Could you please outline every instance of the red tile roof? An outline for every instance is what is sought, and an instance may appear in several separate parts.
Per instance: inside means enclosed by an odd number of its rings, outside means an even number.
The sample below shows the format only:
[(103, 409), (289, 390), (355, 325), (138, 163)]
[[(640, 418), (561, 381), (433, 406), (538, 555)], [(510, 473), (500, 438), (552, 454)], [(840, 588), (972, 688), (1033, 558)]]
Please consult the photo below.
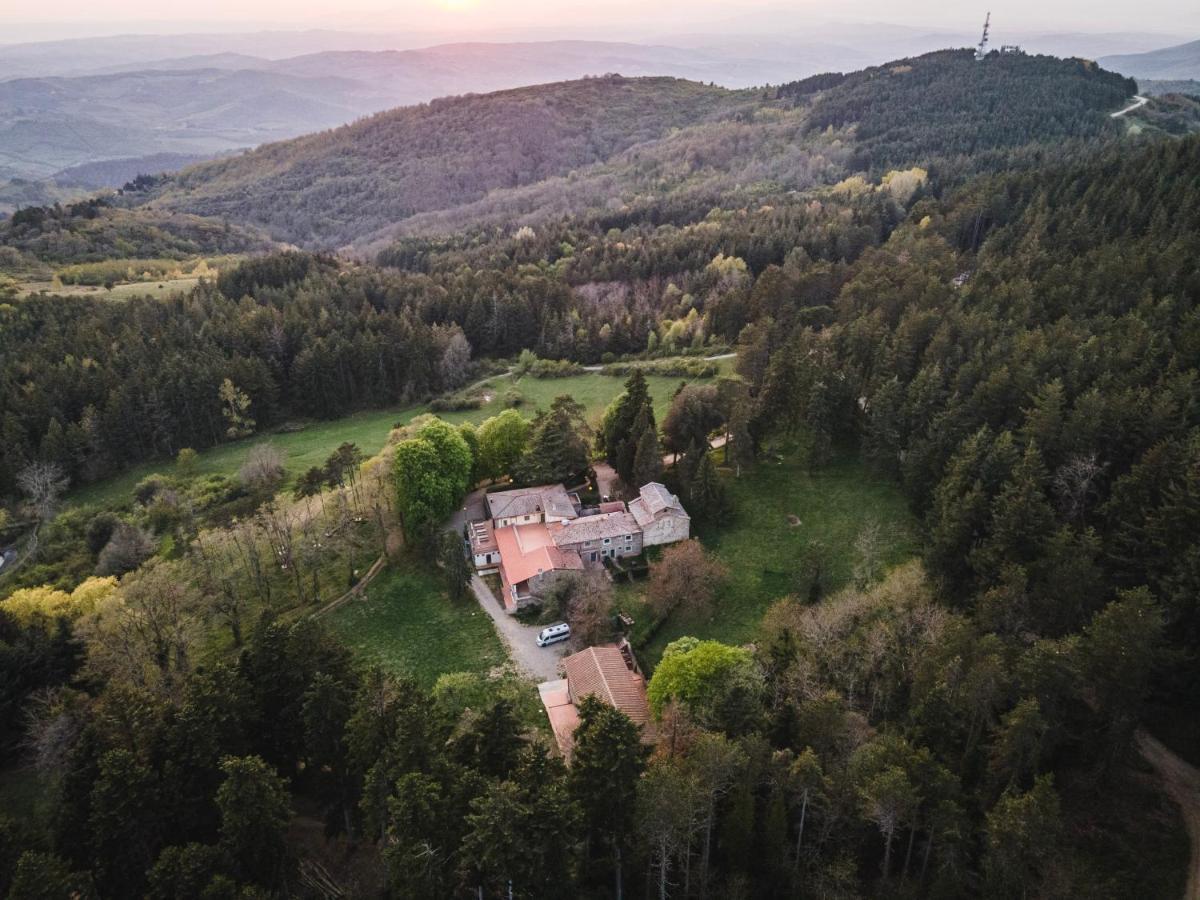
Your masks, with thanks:
[(650, 716), (644, 679), (629, 669), (620, 650), (614, 646), (594, 646), (565, 658), (563, 662), (571, 701), (577, 705), (584, 696), (594, 694), (606, 703), (622, 711), (636, 724), (644, 726), (649, 723)]
[(501, 555), (501, 565), (504, 570), (505, 577), (510, 584), (517, 585), (541, 573), (562, 569), (583, 570), (583, 562), (576, 551), (563, 550), (555, 546), (546, 525), (536, 523), (501, 528), (494, 531), (495, 539)]

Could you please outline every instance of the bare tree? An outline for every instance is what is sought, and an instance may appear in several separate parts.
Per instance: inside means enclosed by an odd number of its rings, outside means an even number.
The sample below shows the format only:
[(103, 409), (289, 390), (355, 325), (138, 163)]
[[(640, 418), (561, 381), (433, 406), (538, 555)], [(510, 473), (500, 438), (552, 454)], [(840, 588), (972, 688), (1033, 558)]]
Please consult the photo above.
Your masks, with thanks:
[(115, 527), (111, 536), (99, 554), (95, 571), (99, 576), (122, 575), (137, 568), (155, 552), (155, 543), (151, 535), (143, 529), (129, 523), (123, 522)]
[(59, 772), (66, 764), (70, 753), (87, 720), (87, 696), (66, 687), (45, 687), (31, 693), (25, 703), (25, 734), (23, 745), (33, 758), (35, 767), (44, 772)]
[(728, 569), (706, 552), (698, 540), (692, 539), (669, 546), (663, 553), (659, 561), (651, 565), (648, 599), (657, 614), (664, 617), (679, 609), (692, 614), (709, 614), (717, 593), (728, 575)]
[(193, 542), (191, 558), (198, 572), (197, 580), (203, 591), (211, 613), (230, 630), (235, 647), (240, 647), (243, 641), (242, 622), (246, 607), (245, 595), (234, 578), (240, 557), (228, 532), (213, 530), (200, 533)]
[(603, 572), (591, 571), (577, 574), (570, 578), (570, 592), (566, 607), (566, 618), (571, 627), (573, 637), (584, 646), (599, 643), (611, 637), (612, 621), (613, 588), (611, 583)]
[(239, 471), (239, 479), (246, 488), (256, 493), (273, 494), (284, 478), (284, 453), (270, 443), (262, 443), (252, 447)]
[(1053, 481), (1053, 490), (1063, 515), (1074, 521), (1083, 521), (1090, 505), (1097, 495), (1097, 483), (1108, 466), (1098, 461), (1097, 456), (1094, 452), (1089, 454), (1078, 454), (1073, 456), (1056, 470)]
[(68, 486), (69, 480), (61, 466), (55, 462), (33, 461), (26, 466), (17, 474), (17, 485), (27, 496), (37, 518), (41, 521), (46, 521), (53, 517), (58, 502)]
[(455, 388), (461, 386), (466, 380), (468, 374), (472, 350), (470, 344), (460, 328), (456, 327), (449, 335), (438, 366), (438, 372), (444, 386), (448, 388)]

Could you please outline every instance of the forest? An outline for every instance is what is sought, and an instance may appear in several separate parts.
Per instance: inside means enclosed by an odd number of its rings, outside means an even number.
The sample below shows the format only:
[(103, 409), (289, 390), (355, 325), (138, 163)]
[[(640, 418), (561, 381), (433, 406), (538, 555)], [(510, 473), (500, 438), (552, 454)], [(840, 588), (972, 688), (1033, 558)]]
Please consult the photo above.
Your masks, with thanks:
[[(315, 248), (254, 256), (176, 299), (117, 302), (39, 294), (0, 303), (0, 492), (10, 535), (37, 521), (44, 556), (0, 581), (0, 762), (37, 768), (40, 817), (0, 816), (0, 896), (117, 897), (1164, 897), (1182, 894), (1188, 848), (1184, 825), (1151, 760), (1159, 750), (1197, 766), (1200, 615), (1200, 139), (1111, 120), (1134, 86), (1082, 61), (953, 52), (736, 95), (687, 84), (592, 80), (549, 92), (564, 140), (512, 178), (468, 228), (394, 230), (368, 254), (335, 255), (336, 246), (418, 209), (320, 216), (323, 188), (287, 155), (327, 167), (339, 142), (390, 131), (392, 115), (189, 171), (150, 190), (149, 208), (222, 213)], [(647, 676), (653, 728), (648, 736), (611, 705), (586, 700), (569, 767), (556, 751), (532, 686), (510, 675), (447, 671), (430, 681), (364, 663), (314, 610), (379, 545), (392, 570), (430, 573), (449, 607), (469, 589), (460, 541), (441, 527), (472, 484), (505, 473), (527, 483), (577, 479), (603, 458), (629, 483), (661, 478), (694, 510), (698, 541), (649, 562), (648, 603), (702, 624), (729, 575), (710, 547), (757, 514), (731, 502), (743, 473), (778, 471), (795, 451), (809, 479), (848, 459), (884, 482), (915, 521), (917, 553), (888, 569), (864, 530), (850, 580), (831, 587), (827, 546), (816, 540), (785, 561), (752, 641), (671, 639)], [(349, 444), (291, 484), (269, 451), (259, 451), (234, 482), (193, 474), (195, 451), (303, 421), (434, 398), (452, 412), (464, 386), (500, 371), (579, 373), (579, 364), (608, 366), (627, 386), (593, 428), (568, 396), (525, 418), (511, 410), (475, 426), (421, 418), (396, 431), (373, 461)], [(678, 153), (693, 162), (659, 191), (537, 219), (525, 205), (578, 165), (632, 185)], [(153, 459), (175, 459), (173, 476), (144, 481), (122, 507), (57, 509), (63, 490)], [(728, 346), (737, 375), (680, 387), (657, 419), (637, 362), (673, 375)], [(703, 157), (727, 138), (756, 164), (783, 141), (786, 163), (749, 193), (720, 180), (738, 169)], [(594, 587), (581, 582), (562, 609), (607, 636)], [(237, 214), (238, 184), (256, 179), (290, 208)], [(462, 123), (488, 99), (470, 97), (400, 115)], [(624, 111), (569, 109), (569, 92), (626, 97)], [(482, 170), (454, 201), (469, 206), (495, 173)], [(415, 157), (398, 154), (388, 179), (419, 178)], [(60, 212), (44, 211), (5, 226), (13, 236)], [(823, 163), (795, 176), (796, 146)], [(594, 112), (615, 131), (579, 132)], [(676, 99), (656, 121), (655, 89)], [(711, 433), (731, 438), (723, 452), (704, 449)], [(122, 565), (101, 566), (126, 546), (138, 551)], [(499, 117), (524, 93), (498, 94)]]

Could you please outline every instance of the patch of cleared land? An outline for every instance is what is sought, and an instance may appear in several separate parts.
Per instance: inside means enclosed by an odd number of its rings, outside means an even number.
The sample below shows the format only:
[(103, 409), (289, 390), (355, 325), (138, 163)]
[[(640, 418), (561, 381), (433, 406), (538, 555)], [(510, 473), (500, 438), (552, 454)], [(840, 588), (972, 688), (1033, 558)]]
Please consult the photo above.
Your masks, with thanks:
[[(651, 618), (640, 599), (646, 582), (620, 585), (617, 601), (639, 620), (634, 634), (640, 661), (651, 666), (658, 661), (667, 643), (687, 634), (737, 644), (753, 640), (765, 610), (775, 600), (800, 591), (803, 554), (810, 541), (820, 540), (827, 549), (829, 591), (836, 590), (848, 584), (857, 558), (854, 542), (871, 519), (880, 525), (880, 561), (889, 568), (913, 556), (918, 550), (917, 524), (895, 484), (875, 476), (854, 456), (844, 455), (820, 469), (810, 470), (800, 445), (785, 446), (779, 459), (763, 458), (738, 479), (725, 469), (722, 473), (737, 514), (727, 527), (699, 529), (698, 537), (730, 569), (730, 580), (715, 601), (713, 615), (707, 619), (679, 616), (670, 617), (648, 640), (636, 641)], [(719, 461), (723, 455), (718, 449), (713, 456)]]
[(380, 576), (368, 587), (366, 599), (354, 600), (331, 613), (327, 621), (360, 659), (397, 674), (408, 673), (428, 688), (440, 675), (451, 672), (486, 672), (505, 663), (506, 654), (489, 618), (472, 597), (457, 602), (449, 600), (439, 574), (417, 562), (407, 560)]
[(128, 300), (137, 297), (167, 298), (184, 294), (196, 287), (201, 279), (197, 276), (187, 276), (156, 281), (136, 282), (117, 284), (110, 288), (99, 285), (67, 285), (55, 286), (50, 282), (26, 282), (19, 285), (19, 297), (42, 292), (63, 296), (92, 296), (102, 299), (117, 301)]

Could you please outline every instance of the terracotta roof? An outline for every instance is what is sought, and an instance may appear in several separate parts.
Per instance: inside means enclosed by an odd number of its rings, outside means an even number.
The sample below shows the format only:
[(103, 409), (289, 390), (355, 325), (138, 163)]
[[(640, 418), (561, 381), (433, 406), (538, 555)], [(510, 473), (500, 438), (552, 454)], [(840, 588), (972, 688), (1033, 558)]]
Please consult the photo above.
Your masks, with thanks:
[(668, 515), (689, 518), (677, 496), (670, 493), (664, 485), (652, 481), (641, 488), (639, 497), (630, 502), (629, 509), (639, 525), (645, 526), (662, 515)]
[(599, 513), (623, 512), (627, 510), (624, 501), (617, 500), (615, 501), (607, 501), (599, 503)]
[(650, 718), (644, 679), (629, 669), (619, 649), (614, 646), (590, 647), (563, 660), (571, 703), (578, 704), (584, 696), (596, 695), (603, 701), (625, 713), (635, 724), (646, 726)]
[(486, 494), (486, 500), (492, 519), (524, 516), (537, 512), (548, 512), (552, 515), (570, 519), (578, 515), (574, 505), (562, 484), (524, 488)]
[(547, 526), (540, 523), (504, 527), (496, 530), (494, 534), (501, 556), (501, 565), (509, 584), (516, 585), (544, 572), (562, 569), (583, 570), (583, 563), (576, 551), (558, 549), (551, 538)]
[(621, 537), (641, 530), (635, 518), (629, 512), (621, 511), (582, 517), (570, 522), (552, 524), (549, 528), (554, 543), (560, 547), (573, 545), (597, 539)]
[(558, 745), (564, 756), (569, 758), (573, 749), (573, 734), (580, 722), (577, 709), (571, 701), (566, 679), (561, 679), (539, 684), (539, 693)]

